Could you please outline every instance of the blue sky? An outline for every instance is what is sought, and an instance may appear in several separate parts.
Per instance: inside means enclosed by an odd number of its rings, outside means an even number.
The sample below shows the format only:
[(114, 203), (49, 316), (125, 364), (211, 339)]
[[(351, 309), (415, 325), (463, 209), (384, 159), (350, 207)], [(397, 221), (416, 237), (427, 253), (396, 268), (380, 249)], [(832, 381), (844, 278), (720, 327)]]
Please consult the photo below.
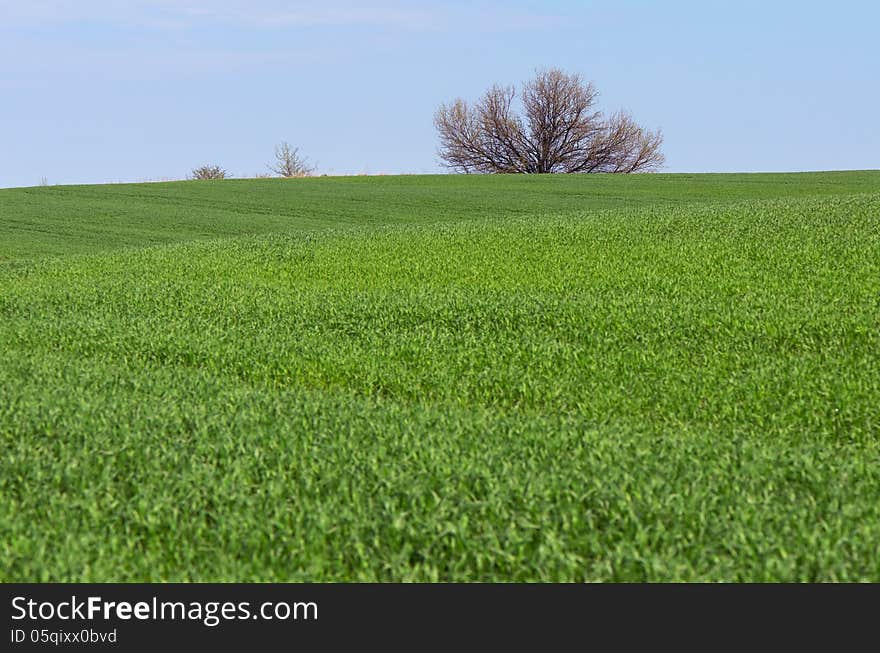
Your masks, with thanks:
[(608, 2), (547, 0), (300, 2), (268, 0), (15, 0), (0, 0), (0, 186), (35, 185), (45, 176), (51, 184), (179, 179), (200, 163), (217, 162), (239, 177), (265, 172), (275, 144), (283, 139), (300, 147), (324, 174), (440, 172), (432, 116), (438, 104), (459, 96), (473, 100), (491, 83), (519, 83), (537, 68), (552, 66), (579, 73), (597, 85), (603, 110), (629, 109), (644, 126), (664, 130), (667, 171), (764, 171), (880, 168), (880, 3), (873, 1)]

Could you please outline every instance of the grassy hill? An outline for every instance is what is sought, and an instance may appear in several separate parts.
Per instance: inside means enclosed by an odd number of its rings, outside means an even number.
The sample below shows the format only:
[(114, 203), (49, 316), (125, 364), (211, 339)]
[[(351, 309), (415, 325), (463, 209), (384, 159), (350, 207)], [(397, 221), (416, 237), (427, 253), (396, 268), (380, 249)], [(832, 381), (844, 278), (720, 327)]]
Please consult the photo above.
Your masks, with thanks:
[(0, 192), (0, 581), (254, 580), (880, 580), (880, 172), (761, 175), (326, 178), (19, 189)]
[(168, 244), (176, 242), (256, 234), (291, 233), (349, 226), (410, 225), (463, 220), (491, 220), (516, 216), (530, 217), (548, 214), (574, 215), (596, 210), (766, 199), (837, 196), (849, 193), (876, 192), (880, 186), (880, 171), (827, 173), (600, 176), (419, 176), (236, 180), (90, 186), (58, 186), (0, 190), (0, 261), (54, 255), (98, 252), (121, 247)]

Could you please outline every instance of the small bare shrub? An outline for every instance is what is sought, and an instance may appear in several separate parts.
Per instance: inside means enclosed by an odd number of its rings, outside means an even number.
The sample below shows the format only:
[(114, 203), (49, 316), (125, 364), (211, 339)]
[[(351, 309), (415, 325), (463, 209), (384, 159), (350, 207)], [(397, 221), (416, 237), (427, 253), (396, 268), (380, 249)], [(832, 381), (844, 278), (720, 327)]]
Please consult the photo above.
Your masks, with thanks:
[(311, 176), (314, 172), (315, 168), (307, 163), (307, 159), (299, 154), (299, 148), (291, 148), (287, 142), (281, 142), (275, 149), (275, 163), (267, 166), (272, 172), (281, 177), (287, 178)]
[(193, 169), (191, 174), (191, 178), (197, 180), (204, 180), (225, 179), (228, 172), (221, 167), (216, 165), (204, 165)]

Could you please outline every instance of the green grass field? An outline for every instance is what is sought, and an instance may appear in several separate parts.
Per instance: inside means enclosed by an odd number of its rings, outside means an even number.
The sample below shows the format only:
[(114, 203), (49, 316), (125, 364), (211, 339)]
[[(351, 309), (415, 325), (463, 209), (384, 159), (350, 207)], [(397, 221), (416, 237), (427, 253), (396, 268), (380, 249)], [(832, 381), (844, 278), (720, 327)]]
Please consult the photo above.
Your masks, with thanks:
[(11, 189), (0, 192), (0, 581), (649, 581), (880, 580), (880, 172), (787, 174), (504, 177), (466, 176), (328, 178)]

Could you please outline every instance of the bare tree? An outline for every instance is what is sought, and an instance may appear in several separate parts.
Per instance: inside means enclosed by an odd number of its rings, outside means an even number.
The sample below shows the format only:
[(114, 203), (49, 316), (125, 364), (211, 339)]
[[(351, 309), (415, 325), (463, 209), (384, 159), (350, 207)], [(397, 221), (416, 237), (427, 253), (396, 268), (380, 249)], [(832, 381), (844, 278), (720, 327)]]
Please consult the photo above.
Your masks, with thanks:
[(277, 175), (285, 178), (302, 177), (311, 176), (314, 171), (314, 167), (309, 165), (305, 157), (299, 155), (299, 148), (291, 148), (288, 143), (283, 141), (275, 149), (275, 163), (268, 166), (270, 170)]
[(584, 173), (596, 172), (627, 173), (655, 170), (666, 160), (660, 150), (662, 133), (643, 130), (626, 111), (606, 117), (594, 107), (598, 93), (591, 83), (582, 82), (581, 76), (552, 69), (538, 72), (535, 77), (524, 85), (520, 100), (523, 116), (513, 111), (517, 93), (514, 87), (492, 86), (479, 102), (471, 106), (461, 99), (441, 106), (435, 115), (435, 123), (440, 139), (439, 155), (448, 167), (464, 173)]
[(227, 174), (226, 170), (216, 165), (204, 165), (192, 170), (191, 176), (193, 180), (203, 180), (222, 179), (226, 178)]

